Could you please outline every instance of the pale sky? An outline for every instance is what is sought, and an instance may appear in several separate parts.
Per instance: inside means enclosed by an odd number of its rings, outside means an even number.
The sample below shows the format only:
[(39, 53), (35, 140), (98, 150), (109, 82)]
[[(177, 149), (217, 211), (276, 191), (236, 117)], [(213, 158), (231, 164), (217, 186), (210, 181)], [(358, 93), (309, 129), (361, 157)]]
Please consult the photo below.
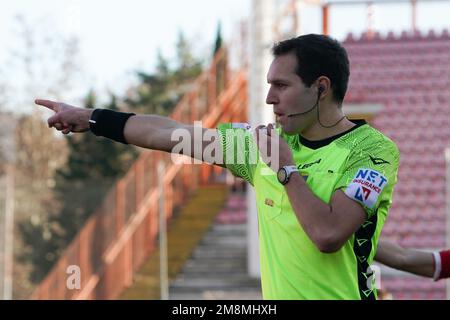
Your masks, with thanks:
[[(7, 58), (16, 40), (14, 17), (19, 14), (23, 15), (27, 21), (38, 24), (45, 20), (63, 35), (75, 35), (79, 37), (81, 48), (80, 56), (85, 77), (80, 83), (81, 92), (93, 88), (104, 92), (109, 89), (119, 94), (133, 81), (133, 70), (140, 69), (151, 71), (155, 61), (156, 51), (159, 47), (165, 56), (171, 58), (179, 29), (183, 30), (188, 39), (193, 41), (195, 52), (209, 54), (211, 45), (214, 40), (218, 21), (221, 21), (225, 40), (229, 40), (237, 30), (236, 24), (244, 17), (249, 16), (251, 0), (167, 0), (163, 1), (147, 0), (25, 0), (16, 0), (12, 1), (0, 0), (0, 71), (7, 62)], [(349, 31), (359, 34), (367, 27), (365, 6), (361, 5), (333, 7), (330, 12), (330, 27), (331, 35), (342, 40)], [(407, 3), (379, 5), (375, 7), (374, 25), (383, 33), (392, 30), (397, 33), (410, 27), (410, 7)], [(418, 26), (424, 32), (432, 28), (440, 32), (445, 28), (450, 29), (450, 2), (432, 2), (420, 1), (418, 7)], [(320, 10), (318, 6), (301, 5), (300, 28), (301, 33), (320, 32)]]

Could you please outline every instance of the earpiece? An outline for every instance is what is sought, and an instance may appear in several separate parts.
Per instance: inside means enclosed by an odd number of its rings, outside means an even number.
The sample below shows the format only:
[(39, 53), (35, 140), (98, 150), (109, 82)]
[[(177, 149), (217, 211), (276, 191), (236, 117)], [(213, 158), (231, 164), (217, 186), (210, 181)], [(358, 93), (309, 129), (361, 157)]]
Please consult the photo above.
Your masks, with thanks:
[(318, 92), (319, 95), (325, 91), (325, 87), (321, 85), (320, 87), (319, 85)]

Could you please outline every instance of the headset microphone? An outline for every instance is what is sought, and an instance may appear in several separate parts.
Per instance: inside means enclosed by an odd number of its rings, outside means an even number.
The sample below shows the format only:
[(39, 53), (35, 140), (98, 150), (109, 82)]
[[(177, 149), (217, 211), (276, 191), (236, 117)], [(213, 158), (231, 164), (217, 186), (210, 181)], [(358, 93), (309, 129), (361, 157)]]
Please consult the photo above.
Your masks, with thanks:
[[(318, 96), (315, 105), (308, 110), (304, 112), (300, 113), (293, 114), (287, 115), (287, 117), (291, 117), (308, 113), (318, 106), (321, 94), (326, 89), (322, 86), (319, 86), (318, 91)], [(320, 125), (325, 128), (330, 128), (334, 127), (338, 124), (344, 119), (346, 119), (346, 116), (344, 115), (335, 123), (332, 125), (323, 125), (320, 120), (319, 108), (317, 108), (317, 119)]]
[(324, 90), (324, 88), (323, 86), (319, 86), (318, 91), (318, 95), (316, 103), (308, 110), (304, 112), (291, 114), (287, 115), (287, 117), (291, 117), (301, 115), (308, 113), (318, 106), (319, 100), (321, 95)]

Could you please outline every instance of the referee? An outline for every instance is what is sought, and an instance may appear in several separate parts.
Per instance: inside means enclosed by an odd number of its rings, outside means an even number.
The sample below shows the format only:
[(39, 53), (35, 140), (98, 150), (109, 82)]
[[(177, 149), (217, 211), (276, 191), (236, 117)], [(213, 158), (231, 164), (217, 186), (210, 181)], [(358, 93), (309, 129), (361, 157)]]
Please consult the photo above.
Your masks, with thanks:
[[(172, 141), (171, 137), (174, 130), (184, 130), (191, 139), (192, 144), (201, 143), (203, 152), (211, 143), (218, 152), (215, 157), (193, 153), (197, 148), (190, 148), (189, 156), (227, 168), (234, 174), (245, 179), (255, 187), (258, 211), (262, 292), (264, 299), (376, 299), (377, 293), (367, 280), (371, 273), (370, 266), (374, 258), (380, 234), (390, 208), (399, 165), (399, 151), (394, 142), (362, 120), (348, 120), (343, 113), (342, 106), (349, 78), (349, 62), (345, 49), (335, 40), (323, 35), (309, 34), (277, 43), (273, 49), (274, 57), (266, 78), (270, 85), (266, 103), (272, 107), (277, 120), (277, 125), (261, 126), (253, 133), (241, 124), (224, 123), (213, 129), (202, 128), (203, 135), (214, 137), (213, 141), (194, 141), (194, 126), (177, 122), (165, 117), (153, 115), (138, 115), (102, 109), (85, 109), (47, 100), (36, 100), (37, 104), (50, 108), (56, 113), (48, 119), (49, 126), (65, 133), (90, 131), (96, 135), (146, 148), (172, 152), (179, 141)], [(389, 263), (389, 245), (384, 252), (384, 262)], [(425, 260), (432, 265), (430, 254)]]

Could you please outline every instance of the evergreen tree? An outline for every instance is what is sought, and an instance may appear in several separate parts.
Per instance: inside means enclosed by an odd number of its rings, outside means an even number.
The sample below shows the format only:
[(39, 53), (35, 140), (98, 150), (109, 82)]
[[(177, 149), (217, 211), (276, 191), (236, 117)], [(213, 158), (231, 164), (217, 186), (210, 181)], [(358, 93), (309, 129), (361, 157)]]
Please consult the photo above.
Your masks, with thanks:
[(195, 59), (191, 49), (191, 45), (187, 40), (182, 32), (180, 30), (178, 37), (176, 48), (176, 69), (174, 73), (174, 85), (183, 85), (196, 77), (201, 73), (202, 67), (201, 62)]
[[(99, 206), (99, 199), (103, 199), (107, 192), (115, 182), (117, 178), (123, 175), (128, 169), (137, 156), (137, 152), (135, 148), (114, 142), (105, 138), (99, 138), (89, 133), (68, 136), (69, 156), (67, 166), (57, 172), (56, 189), (59, 199), (63, 205), (60, 213), (55, 217), (59, 225), (64, 231), (63, 237), (65, 241), (70, 241), (93, 211)], [(86, 99), (86, 108), (92, 108), (95, 104), (95, 96), (91, 92)], [(116, 97), (112, 96), (111, 101), (105, 108), (112, 110), (118, 110)]]
[(219, 22), (218, 24), (215, 43), (213, 54), (214, 56), (222, 47), (223, 43), (221, 27), (221, 23)]
[(156, 70), (158, 75), (163, 78), (168, 79), (169, 79), (170, 75), (170, 69), (169, 64), (167, 60), (162, 54), (161, 50), (158, 50), (157, 55), (157, 59)]
[[(224, 74), (226, 67), (226, 61), (223, 59), (221, 59), (217, 61), (216, 68), (216, 92), (217, 96), (224, 88), (225, 84)], [(215, 43), (213, 54), (215, 56), (220, 49), (222, 48), (223, 44), (221, 27), (221, 23), (219, 22), (218, 24)]]
[(196, 59), (191, 51), (191, 47), (184, 35), (180, 31), (176, 47), (176, 52), (175, 69), (171, 69), (165, 57), (158, 51), (156, 69), (154, 73), (149, 73), (140, 71), (136, 72), (140, 83), (136, 87), (129, 90), (127, 99), (125, 99), (125, 103), (135, 112), (140, 113), (157, 114), (167, 116), (171, 113), (176, 105), (191, 86), (193, 81), (202, 71), (202, 66), (200, 60)]

